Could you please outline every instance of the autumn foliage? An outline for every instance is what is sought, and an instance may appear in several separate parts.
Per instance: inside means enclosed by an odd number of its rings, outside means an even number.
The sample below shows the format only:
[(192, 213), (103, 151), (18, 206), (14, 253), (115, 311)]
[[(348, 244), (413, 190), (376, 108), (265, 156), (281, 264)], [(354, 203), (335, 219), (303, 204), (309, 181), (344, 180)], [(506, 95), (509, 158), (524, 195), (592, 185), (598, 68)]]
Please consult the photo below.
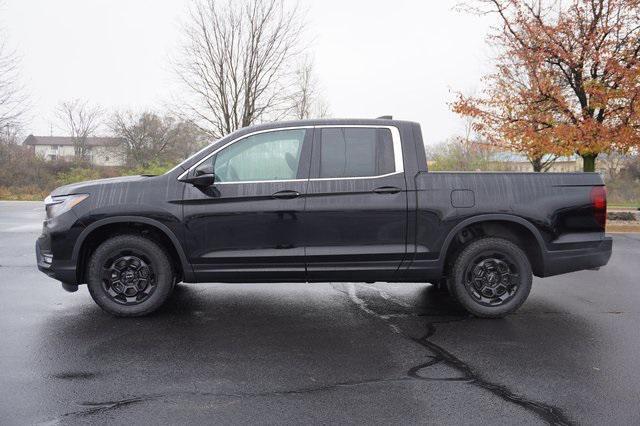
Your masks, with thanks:
[(555, 155), (579, 154), (583, 157), (586, 171), (593, 171), (598, 153), (614, 150), (625, 152), (640, 145), (640, 0), (581, 0), (557, 1), (479, 0), (466, 7), (475, 13), (496, 13), (500, 23), (489, 36), (489, 42), (499, 50), (495, 72), (485, 77), (482, 92), (475, 96), (458, 95), (452, 107), (455, 112), (473, 119), (475, 130), (493, 144), (526, 154), (538, 170), (544, 168), (543, 159)]

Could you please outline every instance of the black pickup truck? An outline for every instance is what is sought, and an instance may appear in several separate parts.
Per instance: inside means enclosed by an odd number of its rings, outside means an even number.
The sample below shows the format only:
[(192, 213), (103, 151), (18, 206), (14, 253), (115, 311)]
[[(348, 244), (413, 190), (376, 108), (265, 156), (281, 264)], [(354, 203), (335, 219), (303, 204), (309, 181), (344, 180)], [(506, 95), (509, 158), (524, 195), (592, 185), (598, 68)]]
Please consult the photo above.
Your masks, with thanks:
[(148, 314), (162, 305), (177, 282), (306, 282), (343, 281), (430, 282), (451, 293), (469, 312), (482, 317), (501, 317), (516, 310), (529, 295), (533, 275), (544, 277), (606, 265), (611, 255), (613, 241), (605, 235), (606, 191), (600, 176), (594, 173), (504, 173), (428, 172), (420, 125), (412, 122), (384, 119), (364, 120), (319, 120), (273, 123), (241, 129), (213, 143), (163, 175), (124, 177), (72, 184), (55, 189), (47, 199), (43, 233), (35, 245), (39, 270), (60, 281), (65, 289), (72, 292), (85, 282), (94, 301), (108, 312), (122, 317)]

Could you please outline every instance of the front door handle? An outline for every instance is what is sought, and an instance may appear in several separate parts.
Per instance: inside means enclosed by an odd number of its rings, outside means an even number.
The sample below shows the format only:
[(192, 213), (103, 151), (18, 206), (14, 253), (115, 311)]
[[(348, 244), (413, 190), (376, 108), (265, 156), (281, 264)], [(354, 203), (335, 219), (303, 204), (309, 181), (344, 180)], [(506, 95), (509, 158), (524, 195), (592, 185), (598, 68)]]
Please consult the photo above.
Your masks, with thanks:
[(394, 194), (400, 192), (401, 190), (400, 188), (388, 186), (383, 186), (385, 187), (380, 187), (373, 190), (373, 192), (377, 193), (378, 194)]
[(292, 199), (296, 198), (300, 196), (300, 193), (296, 191), (288, 190), (283, 190), (272, 194), (272, 197), (276, 199)]

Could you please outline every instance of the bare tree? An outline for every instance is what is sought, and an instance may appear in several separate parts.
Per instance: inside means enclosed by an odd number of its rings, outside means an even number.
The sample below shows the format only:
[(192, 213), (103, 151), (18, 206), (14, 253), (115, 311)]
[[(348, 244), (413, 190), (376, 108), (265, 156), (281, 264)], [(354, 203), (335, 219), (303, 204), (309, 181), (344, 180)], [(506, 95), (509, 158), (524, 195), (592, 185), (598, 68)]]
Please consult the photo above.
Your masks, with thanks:
[(170, 161), (173, 163), (187, 158), (211, 142), (210, 136), (203, 131), (191, 121), (177, 120), (174, 126), (175, 132), (174, 140), (170, 150), (171, 156)]
[(21, 141), (20, 136), (21, 129), (21, 124), (18, 120), (13, 122), (7, 122), (4, 126), (0, 128), (0, 145), (17, 145)]
[[(19, 83), (19, 78), (18, 65), (19, 61), (17, 55), (13, 52), (8, 50), (4, 41), (0, 40), (0, 131), (3, 135), (9, 132), (13, 133), (16, 129), (20, 127), (20, 120), (28, 108), (27, 101), (27, 97), (22, 87)], [(0, 39), (2, 34), (0, 32)]]
[(201, 148), (205, 144), (204, 136), (198, 128), (189, 122), (179, 121), (169, 116), (161, 116), (152, 112), (146, 111), (139, 114), (131, 112), (117, 112), (113, 114), (109, 124), (113, 134), (121, 138), (122, 142), (121, 146), (122, 152), (130, 166), (141, 166), (146, 167), (156, 163), (173, 162), (186, 157)]
[(435, 145), (429, 145), (425, 147), (427, 152), (427, 158), (429, 158), (429, 169), (435, 171), (479, 171), (496, 170), (505, 169), (504, 165), (497, 161), (493, 160), (493, 156), (496, 152), (495, 147), (481, 141), (468, 139), (462, 136), (451, 137)]
[(321, 118), (328, 116), (328, 105), (320, 93), (318, 80), (314, 72), (314, 66), (313, 61), (308, 58), (304, 58), (303, 62), (301, 62), (296, 72), (296, 78), (294, 84), (294, 90), (291, 96), (291, 103), (292, 115), (298, 119)]
[(598, 169), (604, 173), (606, 179), (617, 180), (623, 175), (626, 168), (633, 160), (634, 158), (633, 152), (622, 152), (613, 150), (605, 154), (602, 154), (599, 158), (598, 165), (599, 165)]
[(89, 148), (87, 145), (87, 138), (93, 134), (98, 128), (104, 111), (99, 107), (89, 105), (87, 101), (83, 101), (79, 99), (70, 101), (66, 101), (59, 104), (56, 113), (62, 128), (69, 133), (73, 140), (75, 157), (77, 161), (83, 161), (87, 159)]
[(266, 118), (277, 118), (288, 113), (291, 88), (293, 62), (300, 52), (300, 38), (304, 23), (298, 7), (285, 8), (282, 0), (196, 0), (184, 28), (185, 41), (175, 66), (179, 77), (189, 91), (193, 101), (187, 101), (184, 110), (200, 127), (216, 138)]

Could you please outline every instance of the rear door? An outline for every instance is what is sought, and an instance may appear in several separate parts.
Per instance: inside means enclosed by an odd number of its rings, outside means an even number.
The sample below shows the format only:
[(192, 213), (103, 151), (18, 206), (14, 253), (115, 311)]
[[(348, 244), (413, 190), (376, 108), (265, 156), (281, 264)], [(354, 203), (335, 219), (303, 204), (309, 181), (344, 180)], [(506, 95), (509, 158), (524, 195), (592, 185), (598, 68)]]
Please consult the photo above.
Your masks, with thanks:
[(407, 194), (399, 132), (394, 126), (332, 126), (315, 127), (310, 178), (306, 194), (305, 221), (305, 233), (307, 276), (310, 281), (339, 280), (390, 280), (405, 256), (407, 231)]
[(305, 281), (304, 247), (302, 221), (308, 177), (312, 134), (312, 127), (302, 128), (276, 129), (250, 134), (228, 144), (210, 156), (195, 167), (194, 173), (215, 173), (216, 181), (210, 188), (199, 188), (186, 183), (183, 201), (188, 255), (199, 281), (267, 281), (274, 280)]

